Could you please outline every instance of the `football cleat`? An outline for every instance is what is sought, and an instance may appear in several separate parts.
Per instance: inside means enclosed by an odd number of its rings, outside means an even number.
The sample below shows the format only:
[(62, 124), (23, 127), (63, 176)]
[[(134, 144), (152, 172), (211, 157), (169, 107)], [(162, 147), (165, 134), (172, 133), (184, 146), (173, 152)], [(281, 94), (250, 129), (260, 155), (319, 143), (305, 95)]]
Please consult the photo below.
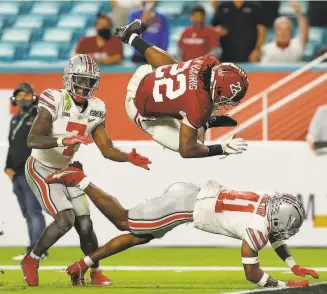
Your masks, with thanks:
[(121, 27), (115, 29), (115, 36), (123, 42), (126, 43), (128, 43), (130, 36), (135, 33), (135, 34), (140, 35), (147, 29), (148, 25), (140, 20), (141, 19), (135, 19), (134, 21), (129, 24), (125, 26)]
[(112, 286), (112, 284), (111, 280), (104, 275), (101, 270), (97, 271), (91, 271), (90, 273), (90, 277), (93, 285), (98, 286)]
[(82, 258), (80, 261), (76, 262), (68, 267), (66, 270), (66, 272), (71, 278), (71, 284), (74, 286), (78, 285), (81, 286), (85, 285), (84, 275), (88, 269), (88, 267)]
[(30, 286), (38, 286), (39, 281), (38, 272), (39, 264), (39, 260), (33, 258), (29, 255), (27, 255), (22, 259), (21, 264), (21, 266), (23, 271), (24, 277), (25, 282)]

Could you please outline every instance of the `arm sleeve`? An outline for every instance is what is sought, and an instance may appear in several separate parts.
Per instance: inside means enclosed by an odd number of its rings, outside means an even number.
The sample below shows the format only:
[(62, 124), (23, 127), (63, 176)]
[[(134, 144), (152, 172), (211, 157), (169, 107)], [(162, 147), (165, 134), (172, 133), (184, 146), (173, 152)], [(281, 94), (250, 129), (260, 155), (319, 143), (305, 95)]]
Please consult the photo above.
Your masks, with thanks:
[(246, 230), (245, 237), (244, 239), (253, 250), (257, 252), (261, 250), (267, 243), (268, 241), (268, 237), (266, 236), (260, 231), (253, 229), (249, 228), (247, 229)]
[(52, 116), (52, 119), (53, 121), (57, 119), (58, 113), (58, 104), (59, 104), (55, 97), (54, 92), (50, 89), (46, 89), (48, 90), (43, 91), (39, 97), (38, 108), (42, 107), (48, 110)]
[(307, 141), (314, 143), (314, 142), (321, 141), (325, 141), (327, 138), (327, 131), (326, 122), (325, 124), (327, 117), (327, 106), (323, 106), (318, 108), (318, 109), (315, 113), (313, 118), (310, 124), (309, 129), (307, 136)]

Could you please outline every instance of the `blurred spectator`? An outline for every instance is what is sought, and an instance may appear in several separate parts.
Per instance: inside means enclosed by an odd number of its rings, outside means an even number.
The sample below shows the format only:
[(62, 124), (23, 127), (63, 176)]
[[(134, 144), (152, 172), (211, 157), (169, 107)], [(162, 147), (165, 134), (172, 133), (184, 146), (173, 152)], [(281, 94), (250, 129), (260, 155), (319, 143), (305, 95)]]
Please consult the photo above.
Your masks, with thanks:
[(235, 62), (255, 62), (259, 60), (261, 48), (265, 40), (266, 30), (262, 18), (259, 5), (251, 2), (239, 1), (234, 1), (230, 2), (224, 2), (220, 3), (216, 10), (214, 17), (211, 24), (216, 27), (217, 31), (221, 37), (220, 41), (221, 41), (222, 52), (221, 61), (224, 62), (228, 61)]
[(309, 127), (309, 130), (307, 136), (307, 140), (313, 150), (318, 154), (327, 154), (327, 105), (323, 105), (325, 106), (320, 106), (316, 111)]
[[(27, 222), (28, 234), (30, 243), (26, 250), (26, 254), (30, 254), (31, 251), (35, 246), (41, 234), (45, 228), (45, 220), (39, 203), (36, 197), (31, 190), (27, 182), (24, 171), (26, 162), (31, 153), (31, 149), (27, 148), (27, 137), (37, 113), (37, 98), (31, 86), (27, 83), (21, 83), (14, 92), (11, 101), (14, 106), (18, 105), (19, 111), (13, 117), (10, 124), (9, 141), (9, 148), (5, 168), (5, 172), (9, 177), (13, 185), (13, 191), (16, 195), (22, 213)], [(20, 260), (24, 258), (24, 254), (12, 258), (15, 260)]]
[(96, 20), (95, 29), (98, 35), (89, 37), (87, 36), (83, 37), (78, 43), (76, 48), (74, 54), (87, 54), (91, 56), (100, 64), (108, 65), (113, 64), (121, 63), (123, 58), (123, 49), (121, 41), (116, 38), (112, 33), (112, 24), (111, 19), (107, 16), (102, 14), (98, 14)]
[[(160, 48), (166, 51), (168, 47), (169, 33), (168, 24), (167, 20), (165, 16), (155, 11), (155, 6), (156, 8), (157, 1), (143, 1), (142, 4), (141, 9), (134, 11), (129, 14), (129, 22), (131, 22), (135, 19), (140, 19), (145, 22), (149, 25), (148, 29), (142, 34), (143, 39)], [(132, 59), (135, 62), (145, 62), (146, 60), (139, 52), (135, 50)]]
[(263, 63), (284, 62), (293, 62), (300, 61), (304, 53), (304, 49), (308, 40), (308, 25), (306, 17), (303, 14), (300, 6), (298, 2), (291, 2), (290, 4), (295, 10), (300, 30), (299, 36), (292, 38), (293, 28), (292, 22), (288, 17), (282, 16), (276, 19), (274, 23), (275, 35), (275, 39), (270, 43), (263, 46), (262, 51), (262, 56), (261, 60)]
[(190, 19), (193, 25), (185, 29), (179, 41), (178, 45), (180, 49), (180, 60), (186, 61), (192, 59), (211, 53), (216, 56), (215, 51), (219, 44), (219, 37), (214, 27), (205, 25), (205, 21), (206, 15), (205, 11), (203, 7), (199, 5), (192, 7)]
[(113, 11), (112, 15), (114, 26), (117, 27), (125, 26), (128, 22), (128, 16), (131, 11), (139, 7), (142, 1), (138, 0), (110, 0)]
[(262, 17), (263, 24), (267, 27), (272, 27), (275, 19), (279, 16), (279, 11), (280, 1), (254, 1), (260, 4), (261, 9)]
[(327, 16), (326, 18), (327, 12), (327, 1), (308, 1), (308, 13), (307, 11), (310, 26), (319, 27), (327, 27)]

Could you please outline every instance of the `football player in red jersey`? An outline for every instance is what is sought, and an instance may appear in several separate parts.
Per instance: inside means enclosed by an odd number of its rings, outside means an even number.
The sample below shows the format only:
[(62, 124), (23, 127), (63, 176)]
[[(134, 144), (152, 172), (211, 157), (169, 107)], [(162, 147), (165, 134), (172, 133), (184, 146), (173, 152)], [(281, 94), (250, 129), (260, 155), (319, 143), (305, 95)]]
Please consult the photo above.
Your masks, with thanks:
[(49, 175), (45, 181), (49, 183), (59, 183), (69, 186), (75, 186), (84, 191), (100, 211), (120, 230), (129, 232), (113, 239), (81, 260), (70, 265), (66, 270), (73, 280), (80, 278), (95, 262), (123, 251), (131, 247), (147, 243), (154, 239), (164, 237), (167, 232), (184, 223), (193, 223), (194, 228), (215, 234), (224, 235), (236, 239), (242, 240), (241, 251), (241, 256), (246, 278), (250, 281), (262, 287), (308, 287), (309, 283), (307, 280), (285, 281), (276, 280), (260, 268), (258, 253), (269, 241), (277, 254), (286, 264), (295, 275), (302, 277), (309, 275), (317, 279), (320, 275), (313, 270), (299, 266), (292, 256), (284, 240), (286, 240), (297, 233), (302, 225), (305, 217), (305, 212), (301, 200), (289, 194), (242, 191), (229, 189), (214, 181), (207, 181), (199, 186), (192, 183), (186, 183), (180, 182), (170, 185), (161, 196), (146, 201), (128, 210), (121, 205), (116, 198), (104, 192), (91, 183), (84, 173), (80, 163), (76, 162), (70, 166)]
[[(235, 126), (238, 122), (227, 116), (216, 116), (217, 108), (237, 105), (245, 95), (249, 85), (246, 73), (237, 65), (230, 63), (220, 63), (214, 56), (210, 55), (180, 63), (173, 57), (166, 52), (154, 46), (142, 39), (140, 35), (147, 27), (139, 20), (134, 20), (131, 24), (117, 29), (115, 34), (120, 40), (131, 45), (145, 56), (149, 63), (138, 68), (127, 86), (126, 105), (127, 116), (147, 133), (152, 136), (153, 140), (170, 149), (179, 152), (183, 158), (191, 158), (234, 154), (243, 152), (247, 145), (243, 139), (231, 137), (221, 144), (207, 146), (202, 144), (205, 130), (211, 127), (224, 126)], [(178, 123), (178, 119), (182, 120), (182, 124)], [(156, 67), (155, 72), (151, 67)]]

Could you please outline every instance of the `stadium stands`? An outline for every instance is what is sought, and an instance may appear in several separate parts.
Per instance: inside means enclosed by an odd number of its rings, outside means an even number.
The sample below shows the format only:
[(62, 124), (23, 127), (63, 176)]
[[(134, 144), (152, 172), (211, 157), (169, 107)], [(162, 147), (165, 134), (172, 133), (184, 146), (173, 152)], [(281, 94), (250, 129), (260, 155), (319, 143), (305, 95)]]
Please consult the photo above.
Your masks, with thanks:
[[(0, 40), (1, 44), (0, 55), (0, 62), (26, 60), (54, 61), (68, 58), (73, 50), (76, 43), (81, 36), (94, 34), (93, 28), (95, 16), (98, 12), (109, 13), (112, 11), (109, 1), (55, 1), (51, 2), (45, 1), (24, 1), (14, 2), (2, 0), (0, 4)], [(189, 16), (190, 7), (197, 2), (204, 5), (208, 15), (207, 20), (210, 21), (213, 13), (210, 2), (192, 1), (160, 1), (158, 5), (158, 11), (165, 14), (169, 20), (171, 33), (169, 49), (171, 54), (177, 54), (177, 41), (185, 26), (190, 25)], [(311, 60), (313, 55), (327, 42), (327, 29), (317, 28), (310, 28), (309, 38), (309, 42), (305, 51), (305, 55), (304, 60)], [(280, 8), (280, 12), (289, 16), (294, 20), (293, 10), (289, 8), (288, 1), (283, 1)], [(125, 59), (130, 58), (132, 51), (125, 46)], [(273, 31), (270, 29), (267, 34), (267, 42), (271, 41), (273, 37)], [(302, 7), (306, 12), (307, 8), (307, 2), (301, 2)], [(24, 44), (24, 49), (18, 48), (17, 43)], [(42, 46), (42, 42), (44, 42), (44, 50), (41, 50)]]

